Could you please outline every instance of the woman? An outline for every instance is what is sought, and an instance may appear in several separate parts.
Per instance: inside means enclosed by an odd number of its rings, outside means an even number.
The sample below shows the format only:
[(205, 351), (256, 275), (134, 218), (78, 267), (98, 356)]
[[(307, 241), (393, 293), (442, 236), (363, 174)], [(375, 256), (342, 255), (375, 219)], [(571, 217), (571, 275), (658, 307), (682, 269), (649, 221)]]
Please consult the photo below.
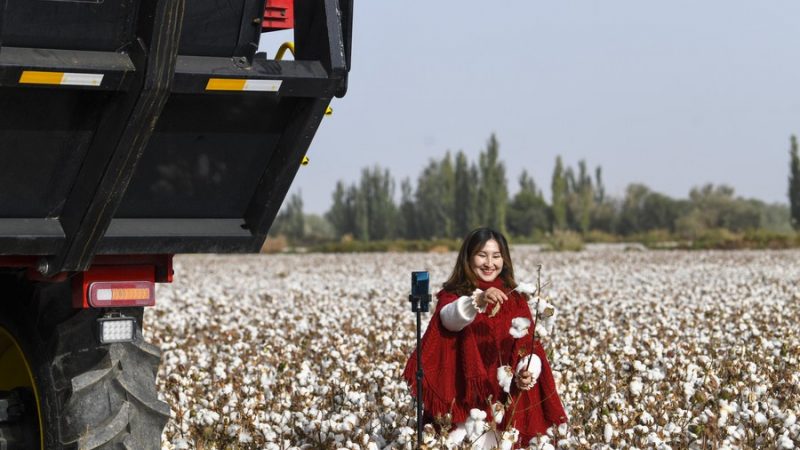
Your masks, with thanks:
[[(531, 311), (525, 296), (518, 292), (507, 242), (502, 234), (489, 228), (480, 228), (470, 232), (462, 244), (453, 272), (437, 295), (438, 301), (435, 312), (422, 341), (423, 387), (423, 403), (427, 422), (445, 417), (449, 414), (454, 427), (449, 431), (451, 443), (470, 443), (479, 448), (491, 448), (500, 445), (502, 439), (516, 439), (513, 429), (519, 434), (518, 444), (525, 445), (535, 436), (545, 434), (548, 427), (566, 422), (567, 418), (557, 394), (551, 371), (541, 344), (524, 325), (532, 323)], [(416, 395), (416, 349), (409, 359), (403, 375), (411, 389), (412, 395)], [(494, 421), (496, 432), (486, 429)]]

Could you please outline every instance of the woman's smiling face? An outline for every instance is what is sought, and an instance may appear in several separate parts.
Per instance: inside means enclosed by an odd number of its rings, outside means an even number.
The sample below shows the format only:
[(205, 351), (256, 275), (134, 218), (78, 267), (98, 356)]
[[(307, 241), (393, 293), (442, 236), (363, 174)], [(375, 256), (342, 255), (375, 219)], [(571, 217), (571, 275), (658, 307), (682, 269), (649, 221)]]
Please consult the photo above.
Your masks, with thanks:
[(480, 250), (471, 257), (471, 268), (480, 280), (487, 282), (493, 281), (501, 272), (503, 268), (503, 260), (499, 245), (495, 239), (489, 239)]

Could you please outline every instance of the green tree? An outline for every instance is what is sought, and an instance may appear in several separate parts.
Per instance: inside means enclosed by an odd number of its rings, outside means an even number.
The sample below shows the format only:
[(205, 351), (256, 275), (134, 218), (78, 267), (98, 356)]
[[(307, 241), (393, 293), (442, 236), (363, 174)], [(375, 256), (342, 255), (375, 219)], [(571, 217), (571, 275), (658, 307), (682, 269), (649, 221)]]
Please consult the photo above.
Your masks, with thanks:
[(585, 159), (579, 162), (579, 173), (576, 194), (578, 198), (578, 210), (576, 214), (578, 221), (578, 227), (582, 233), (588, 233), (591, 223), (591, 215), (594, 204), (594, 194), (591, 179), (588, 174)]
[(798, 157), (798, 147), (796, 135), (792, 135), (790, 145), (790, 164), (789, 187), (789, 194), (791, 218), (791, 222), (795, 230), (800, 230), (800, 157)]
[(595, 196), (594, 200), (595, 204), (602, 204), (605, 200), (605, 188), (603, 184), (602, 177), (602, 170), (601, 166), (597, 166), (595, 172)]
[(419, 177), (417, 185), (415, 206), (418, 214), (417, 219), (418, 231), (421, 238), (434, 238), (451, 237), (453, 228), (453, 200), (455, 179), (451, 159), (447, 157), (440, 161), (431, 159)]
[(440, 196), (441, 207), (444, 213), (445, 219), (443, 222), (444, 229), (442, 231), (444, 237), (455, 237), (455, 230), (455, 171), (452, 157), (450, 152), (448, 151), (442, 160), (439, 167), (440, 189)]
[(302, 241), (305, 235), (305, 226), (302, 195), (299, 191), (290, 195), (276, 218), (271, 231), (273, 235), (283, 234), (290, 240), (295, 243)]
[(506, 222), (506, 211), (508, 200), (507, 183), (504, 164), (499, 160), (499, 143), (493, 133), (488, 140), (486, 150), (479, 155), (479, 163), (480, 178), (478, 192), (478, 207), (480, 222), (485, 225), (504, 233)]
[(399, 211), (401, 226), (398, 234), (404, 238), (409, 239), (418, 239), (420, 235), (418, 228), (418, 220), (412, 185), (409, 179), (405, 178), (401, 183), (401, 199)]
[(563, 164), (560, 156), (557, 156), (554, 170), (551, 181), (551, 195), (552, 197), (551, 204), (553, 219), (553, 230), (564, 230), (567, 226), (567, 180), (565, 177)]
[(519, 180), (519, 190), (509, 204), (507, 214), (507, 228), (510, 234), (517, 236), (524, 236), (528, 237), (532, 236), (535, 230), (546, 232), (550, 227), (548, 216), (548, 207), (542, 196), (541, 192), (537, 190), (534, 180), (528, 175), (527, 171), (523, 171)]
[(629, 235), (643, 231), (643, 227), (641, 223), (641, 213), (646, 198), (651, 192), (649, 188), (642, 184), (633, 183), (628, 185), (626, 189), (626, 193), (622, 204), (619, 216), (619, 221), (617, 231), (624, 235)]
[(453, 232), (455, 237), (464, 237), (468, 232), (477, 227), (478, 222), (477, 217), (477, 188), (478, 176), (477, 169), (474, 164), (470, 167), (466, 155), (460, 150), (456, 156), (454, 179), (454, 197)]
[(348, 191), (348, 196), (351, 203), (354, 214), (354, 228), (353, 233), (355, 238), (362, 241), (370, 241), (369, 228), (369, 213), (367, 201), (364, 191), (353, 185)]
[(355, 235), (355, 228), (353, 204), (353, 199), (349, 198), (349, 192), (343, 181), (338, 181), (332, 196), (332, 205), (324, 217), (329, 221), (333, 228), (337, 237), (347, 234)]
[(397, 217), (397, 208), (394, 202), (394, 181), (388, 169), (384, 170), (377, 166), (371, 169), (363, 169), (359, 189), (365, 204), (367, 219), (367, 235), (369, 239), (374, 240), (390, 239), (395, 236)]

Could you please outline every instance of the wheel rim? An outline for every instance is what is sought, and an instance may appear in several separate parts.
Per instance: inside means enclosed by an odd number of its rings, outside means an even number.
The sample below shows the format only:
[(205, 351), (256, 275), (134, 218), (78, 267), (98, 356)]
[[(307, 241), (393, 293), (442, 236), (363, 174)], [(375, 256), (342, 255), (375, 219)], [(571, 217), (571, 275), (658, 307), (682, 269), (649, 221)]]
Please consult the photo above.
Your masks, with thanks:
[(4, 328), (0, 325), (0, 390), (10, 390), (21, 387), (30, 389), (34, 392), (38, 421), (38, 426), (40, 441), (40, 449), (44, 450), (44, 436), (42, 422), (42, 414), (40, 406), (40, 399), (39, 394), (30, 365), (24, 355), (23, 351), (14, 337)]

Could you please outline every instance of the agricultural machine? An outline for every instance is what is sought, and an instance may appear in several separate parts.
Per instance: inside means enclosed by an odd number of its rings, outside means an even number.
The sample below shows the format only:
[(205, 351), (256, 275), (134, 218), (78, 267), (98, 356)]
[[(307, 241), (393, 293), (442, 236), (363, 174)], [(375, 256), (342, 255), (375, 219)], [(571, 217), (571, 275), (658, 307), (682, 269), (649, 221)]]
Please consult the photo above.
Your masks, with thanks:
[[(160, 350), (142, 339), (143, 308), (155, 305), (154, 284), (172, 281), (172, 256), (178, 253), (258, 253), (332, 98), (345, 95), (350, 64), (352, 0), (6, 0), (0, 3), (0, 404), (0, 449), (160, 449), (160, 437), (171, 410), (155, 390)], [(257, 52), (262, 31), (294, 29), (293, 60)]]

